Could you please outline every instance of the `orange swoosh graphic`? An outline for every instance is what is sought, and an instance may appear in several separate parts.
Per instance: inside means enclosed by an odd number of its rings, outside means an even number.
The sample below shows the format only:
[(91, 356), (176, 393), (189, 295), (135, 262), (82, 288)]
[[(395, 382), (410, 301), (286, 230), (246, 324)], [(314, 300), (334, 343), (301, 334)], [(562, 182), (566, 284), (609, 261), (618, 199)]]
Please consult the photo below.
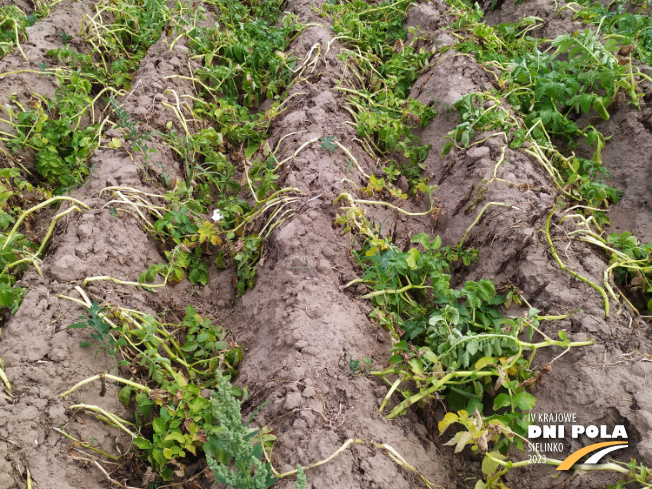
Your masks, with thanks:
[(627, 444), (627, 442), (619, 441), (614, 441), (612, 442), (605, 442), (593, 444), (585, 447), (575, 452), (570, 455), (560, 464), (556, 470), (567, 470), (571, 468), (577, 461), (585, 455), (589, 453), (597, 450), (604, 447), (620, 444)]

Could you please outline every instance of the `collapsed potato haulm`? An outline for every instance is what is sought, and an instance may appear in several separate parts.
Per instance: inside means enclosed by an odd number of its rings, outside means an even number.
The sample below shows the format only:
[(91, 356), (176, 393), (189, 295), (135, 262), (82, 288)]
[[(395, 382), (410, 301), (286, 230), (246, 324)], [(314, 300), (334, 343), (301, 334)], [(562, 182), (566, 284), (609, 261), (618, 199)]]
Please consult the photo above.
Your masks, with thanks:
[[(562, 482), (579, 487), (649, 487), (652, 458), (648, 310), (652, 229), (647, 206), (650, 136), (650, 26), (645, 4), (558, 3), (536, 0), (475, 6), (456, 0), (429, 2), (276, 2), (124, 0), (0, 3), (0, 267), (1, 342), (0, 346), (0, 487), (348, 487), (545, 488)], [(556, 480), (549, 478), (570, 453), (597, 440), (535, 440), (539, 447), (563, 445), (560, 454), (528, 453), (527, 416), (563, 409), (585, 426), (625, 427), (628, 446), (597, 465), (579, 465)]]

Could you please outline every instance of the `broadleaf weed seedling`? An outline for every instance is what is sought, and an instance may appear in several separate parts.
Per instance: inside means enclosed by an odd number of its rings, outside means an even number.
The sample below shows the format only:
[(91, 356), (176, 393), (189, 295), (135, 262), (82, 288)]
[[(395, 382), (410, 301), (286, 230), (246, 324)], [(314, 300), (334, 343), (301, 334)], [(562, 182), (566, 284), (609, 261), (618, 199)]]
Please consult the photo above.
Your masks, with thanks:
[(96, 356), (101, 351), (105, 352), (114, 362), (116, 369), (116, 373), (118, 373), (118, 364), (117, 355), (121, 347), (127, 346), (127, 342), (125, 338), (121, 337), (117, 339), (111, 334), (112, 328), (100, 315), (105, 313), (107, 309), (100, 309), (98, 304), (95, 300), (92, 305), (88, 308), (88, 315), (83, 315), (78, 318), (83, 320), (67, 327), (67, 329), (91, 329), (90, 336), (93, 341), (82, 341), (79, 346), (86, 347), (93, 347), (97, 348)]
[(61, 40), (62, 41), (64, 45), (66, 45), (72, 40), (72, 36), (67, 34), (63, 29), (59, 29), (59, 33)]
[(358, 371), (360, 362), (359, 360), (354, 360), (352, 356), (350, 356), (349, 363), (349, 368), (352, 373), (356, 373)]
[(331, 160), (331, 164), (332, 162), (332, 157), (338, 146), (337, 145), (334, 141), (334, 136), (332, 135), (330, 136), (326, 136), (322, 137), (319, 139), (321, 143), (321, 149), (326, 149), (329, 153)]

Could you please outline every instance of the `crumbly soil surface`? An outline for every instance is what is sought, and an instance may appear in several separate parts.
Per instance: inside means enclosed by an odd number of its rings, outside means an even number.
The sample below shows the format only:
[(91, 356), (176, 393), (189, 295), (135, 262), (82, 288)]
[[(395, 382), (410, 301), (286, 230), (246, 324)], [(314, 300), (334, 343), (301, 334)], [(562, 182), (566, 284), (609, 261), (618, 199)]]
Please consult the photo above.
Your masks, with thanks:
[[(248, 416), (266, 402), (253, 421), (259, 426), (268, 424), (279, 436), (271, 460), (281, 472), (325, 459), (351, 438), (365, 441), (351, 446), (331, 462), (306, 472), (311, 489), (424, 487), (419, 477), (396, 463), (372, 443), (387, 443), (433, 484), (447, 488), (472, 488), (480, 472), (480, 459), (467, 452), (455, 455), (437, 435), (436, 424), (445, 413), (441, 405), (409, 409), (408, 414), (390, 422), (377, 410), (388, 389), (379, 379), (350, 372), (349, 359), (371, 358), (375, 367), (387, 364), (390, 335), (367, 317), (371, 309), (358, 290), (340, 288), (360, 274), (350, 255), (351, 237), (332, 225), (337, 210), (332, 201), (344, 189), (343, 177), (361, 183), (359, 172), (346, 173), (345, 155), (339, 151), (332, 157), (312, 144), (283, 166), (280, 181), (303, 192), (294, 217), (272, 233), (257, 272), (257, 285), (240, 298), (234, 297), (234, 270), (211, 268), (209, 284), (202, 288), (185, 281), (154, 293), (105, 281), (91, 282), (84, 288), (92, 298), (180, 320), (188, 304), (225, 327), (246, 350), (236, 383), (252, 392), (242, 414)], [(514, 207), (490, 207), (465, 240), (480, 250), (479, 263), (452, 271), (456, 283), (490, 277), (498, 285), (513, 284), (542, 314), (563, 314), (582, 308), (572, 319), (542, 323), (549, 336), (564, 328), (572, 340), (596, 339), (593, 346), (574, 349), (554, 361), (553, 370), (535, 385), (536, 413), (575, 412), (581, 424), (625, 424), (631, 445), (619, 460), (633, 458), (652, 466), (652, 395), (647, 377), (652, 375), (650, 328), (626, 306), (620, 304), (607, 319), (598, 293), (561, 270), (552, 257), (541, 230), (558, 194), (542, 167), (523, 153), (507, 149), (504, 161), (494, 173), (505, 143), (500, 136), (488, 137), (483, 143), (439, 157), (443, 136), (458, 123), (458, 115), (445, 109), (467, 93), (491, 88), (491, 77), (470, 58), (450, 51), (436, 58), (412, 88), (411, 97), (426, 103), (434, 98), (439, 116), (417, 134), (432, 147), (426, 162), (442, 210), (438, 218), (414, 218), (376, 207), (365, 209), (402, 247), (418, 232), (441, 236), (445, 245), (458, 242), (487, 202), (502, 202)], [(66, 329), (84, 310), (60, 295), (78, 297), (74, 289), (88, 277), (107, 275), (134, 282), (148, 266), (165, 260), (161, 246), (149, 236), (137, 219), (125, 213), (114, 218), (103, 206), (112, 198), (108, 186), (126, 186), (154, 193), (160, 192), (143, 171), (142, 155), (108, 147), (108, 141), (121, 133), (109, 130), (91, 161), (92, 177), (69, 195), (86, 203), (91, 210), (69, 214), (57, 227), (41, 266), (43, 277), (31, 269), (18, 284), (30, 289), (16, 314), (3, 320), (0, 353), (16, 395), (13, 404), (0, 397), (0, 489), (26, 488), (27, 470), (37, 488), (84, 489), (112, 487), (103, 473), (69, 441), (53, 429), (58, 427), (108, 453), (127, 452), (131, 441), (100, 422), (67, 409), (75, 403), (98, 405), (127, 419), (132, 415), (118, 400), (119, 387), (107, 382), (105, 392), (90, 384), (64, 399), (58, 395), (88, 376), (115, 369), (110, 358), (79, 346), (87, 332)], [(368, 173), (375, 164), (356, 142), (342, 93), (335, 88), (345, 68), (338, 57), (340, 47), (326, 19), (316, 15), (309, 0), (289, 0), (286, 7), (303, 21), (322, 24), (306, 29), (289, 48), (301, 60), (319, 43), (321, 55), (314, 69), (291, 88), (288, 109), (273, 121), (269, 147), (286, 146), (288, 155), (312, 138), (331, 135), (348, 147)], [(643, 100), (641, 111), (623, 104), (598, 129), (613, 136), (604, 152), (604, 161), (625, 197), (611, 212), (612, 231), (631, 231), (644, 242), (652, 241), (650, 172), (652, 164), (652, 107)], [(178, 121), (160, 102), (175, 103), (172, 93), (194, 95), (192, 83), (170, 75), (185, 75), (194, 62), (181, 38), (171, 51), (165, 33), (142, 61), (128, 96), (121, 100), (125, 110), (145, 128), (163, 132), (168, 121)], [(0, 73), (22, 70), (39, 71), (39, 63), (53, 63), (43, 53), (61, 45), (60, 29), (74, 36), (92, 1), (63, 1), (29, 31), (28, 40), (22, 44), (30, 62), (17, 51), (0, 60)], [(508, 482), (511, 488), (600, 488), (616, 479), (610, 475), (564, 473), (552, 480), (554, 468), (537, 465), (509, 473)], [(565, 265), (599, 284), (608, 259), (588, 244), (567, 238), (571, 227), (553, 226), (552, 235)], [(10, 94), (29, 101), (31, 92), (50, 96), (56, 87), (54, 80), (38, 73), (24, 72), (0, 77), (0, 104), (10, 103)], [(442, 2), (413, 4), (407, 22), (425, 32), (433, 44), (451, 44), (452, 37), (441, 29), (449, 22)], [(550, 18), (555, 3), (533, 0), (515, 6), (508, 0), (487, 18), (493, 24), (529, 15)], [(156, 159), (170, 179), (182, 174), (172, 150), (153, 132)], [(570, 15), (552, 18), (540, 36), (549, 37), (576, 29)], [(539, 352), (534, 364), (543, 366), (563, 351)], [(411, 211), (427, 211), (427, 203), (408, 200), (404, 207)], [(282, 480), (275, 487), (294, 488), (294, 481)], [(580, 438), (571, 448), (575, 450), (592, 442)], [(478, 199), (478, 188), (497, 175)], [(180, 482), (180, 487), (200, 487), (197, 482)], [(140, 486), (136, 476), (128, 484)]]

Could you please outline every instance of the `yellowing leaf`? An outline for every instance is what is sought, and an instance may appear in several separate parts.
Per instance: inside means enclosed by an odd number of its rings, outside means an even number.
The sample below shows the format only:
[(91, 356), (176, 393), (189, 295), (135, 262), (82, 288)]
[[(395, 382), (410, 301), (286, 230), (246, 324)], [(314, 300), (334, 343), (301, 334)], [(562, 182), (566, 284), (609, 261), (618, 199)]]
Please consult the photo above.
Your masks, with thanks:
[(170, 433), (164, 437), (164, 440), (171, 440), (176, 441), (179, 443), (184, 443), (185, 439), (184, 435), (180, 432), (176, 431)]
[(455, 413), (449, 412), (444, 416), (443, 420), (439, 422), (438, 427), (440, 434), (444, 433), (447, 428), (452, 424), (458, 421), (459, 417)]
[(495, 473), (496, 469), (497, 469), (499, 464), (498, 463), (487, 456), (486, 455), (482, 462), (482, 472), (485, 476), (489, 476)]
[(438, 358), (432, 350), (425, 348), (427, 349), (422, 350), (423, 352), (423, 356), (428, 362), (432, 363), (436, 363), (438, 362)]
[(420, 256), (420, 252), (415, 248), (413, 248), (409, 250), (408, 255), (410, 255), (406, 258), (406, 262), (408, 266), (412, 269), (416, 269), (417, 267), (416, 261), (418, 260)]
[(487, 422), (488, 425), (495, 425), (503, 427), (506, 427), (506, 425), (501, 421), (497, 419), (493, 419)]
[(475, 370), (480, 370), (486, 366), (491, 364), (495, 364), (497, 360), (493, 357), (482, 357), (476, 362), (475, 366)]
[(120, 148), (122, 144), (120, 139), (115, 137), (113, 138), (112, 138), (110, 144), (109, 142), (109, 147), (112, 149), (116, 149)]
[(373, 247), (364, 254), (367, 256), (371, 256), (375, 255), (379, 253), (379, 251), (378, 247)]
[[(499, 359), (501, 364), (505, 365), (509, 364), (514, 361), (515, 357), (516, 356), (511, 356), (513, 357), (502, 357)], [(510, 375), (514, 375), (516, 374), (518, 370), (517, 370), (516, 366), (513, 366), (509, 368), (505, 371)]]
[(419, 360), (415, 358), (411, 358), (408, 363), (411, 367), (413, 372), (418, 375), (423, 375), (423, 369), (420, 360)]
[(473, 437), (471, 433), (467, 431), (459, 432), (448, 442), (443, 445), (447, 445), (445, 446), (455, 445), (455, 448), (454, 452), (457, 453), (461, 452), (467, 444), (472, 443), (472, 439)]

